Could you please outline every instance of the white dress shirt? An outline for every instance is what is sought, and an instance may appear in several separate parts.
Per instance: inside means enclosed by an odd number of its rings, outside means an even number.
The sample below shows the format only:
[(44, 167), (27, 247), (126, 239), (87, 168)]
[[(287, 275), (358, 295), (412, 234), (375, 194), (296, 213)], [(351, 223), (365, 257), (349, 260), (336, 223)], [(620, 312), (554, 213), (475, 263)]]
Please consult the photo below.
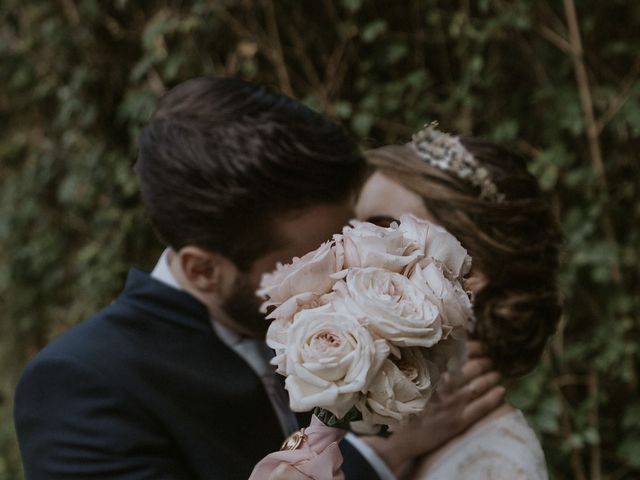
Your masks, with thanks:
[[(280, 384), (275, 377), (275, 369), (270, 365), (266, 350), (266, 344), (261, 340), (246, 338), (242, 336), (211, 318), (212, 326), (219, 338), (243, 359), (261, 379), (276, 414), (285, 437), (300, 427), (295, 416), (288, 406), (286, 400), (286, 395)], [(397, 480), (387, 465), (369, 445), (350, 432), (345, 436), (345, 440), (352, 444), (369, 463), (373, 468), (381, 480)], [(175, 289), (183, 290), (173, 275), (169, 267), (168, 261), (169, 247), (162, 254), (151, 274), (152, 277)]]

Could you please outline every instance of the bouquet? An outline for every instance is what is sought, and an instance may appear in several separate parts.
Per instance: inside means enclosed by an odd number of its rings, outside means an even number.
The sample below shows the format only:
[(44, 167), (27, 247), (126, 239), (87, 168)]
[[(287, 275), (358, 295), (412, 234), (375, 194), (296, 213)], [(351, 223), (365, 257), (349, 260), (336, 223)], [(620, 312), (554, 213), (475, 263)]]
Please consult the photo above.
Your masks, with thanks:
[(409, 215), (403, 215), (398, 222), (387, 228), (356, 220), (318, 249), (285, 265), (279, 264), (274, 272), (264, 275), (259, 293), (265, 300), (262, 307), (271, 322), (267, 335), (267, 344), (277, 352), (272, 362), (285, 378), (292, 411), (312, 411), (327, 426), (349, 429), (359, 433), (384, 433), (398, 427), (425, 407), (443, 371), (455, 368), (463, 362), (466, 331), (472, 327), (473, 317), (471, 301), (462, 284), (462, 279), (469, 271), (472, 261), (458, 240), (441, 227)]

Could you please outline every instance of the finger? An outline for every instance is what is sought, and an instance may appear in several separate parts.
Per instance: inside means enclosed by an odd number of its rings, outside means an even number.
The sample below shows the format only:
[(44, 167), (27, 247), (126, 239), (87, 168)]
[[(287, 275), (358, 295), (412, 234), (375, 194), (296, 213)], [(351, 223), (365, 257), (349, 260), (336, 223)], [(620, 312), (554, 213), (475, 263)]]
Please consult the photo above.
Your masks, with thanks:
[(474, 379), (468, 383), (464, 389), (468, 396), (471, 400), (479, 397), (483, 395), (492, 388), (499, 384), (501, 377), (500, 373), (496, 371), (491, 371)]
[(442, 374), (437, 386), (437, 394), (443, 397), (447, 395), (452, 391), (455, 390), (455, 386), (452, 381), (451, 376), (448, 372)]
[[(450, 402), (455, 400), (448, 397), (456, 396), (460, 396), (460, 391), (464, 389), (467, 385), (487, 372), (493, 367), (492, 360), (487, 357), (479, 357), (471, 359), (463, 366), (460, 374), (453, 374), (448, 372), (444, 374), (438, 387), (438, 392), (443, 400)], [(464, 395), (463, 400), (467, 401), (469, 397)]]
[(488, 391), (499, 384), (502, 375), (495, 371), (491, 371), (473, 379), (469, 382), (450, 392), (443, 398), (442, 404), (450, 407), (458, 404), (461, 408), (465, 408), (477, 398), (481, 397)]
[(481, 357), (477, 358), (473, 358), (466, 362), (462, 368), (462, 384), (468, 384), (472, 380), (487, 372), (491, 369), (493, 365), (491, 360), (487, 357)]
[(490, 413), (501, 405), (503, 404), (506, 389), (502, 386), (495, 386), (483, 395), (469, 403), (464, 409), (462, 415), (462, 423), (466, 428)]
[(478, 357), (487, 355), (488, 351), (487, 345), (483, 342), (476, 340), (469, 340), (466, 342), (466, 346), (469, 358)]
[(464, 375), (461, 370), (460, 372), (445, 372), (442, 377), (438, 385), (438, 389), (437, 390), (443, 399), (453, 394), (459, 390), (467, 381), (464, 377)]

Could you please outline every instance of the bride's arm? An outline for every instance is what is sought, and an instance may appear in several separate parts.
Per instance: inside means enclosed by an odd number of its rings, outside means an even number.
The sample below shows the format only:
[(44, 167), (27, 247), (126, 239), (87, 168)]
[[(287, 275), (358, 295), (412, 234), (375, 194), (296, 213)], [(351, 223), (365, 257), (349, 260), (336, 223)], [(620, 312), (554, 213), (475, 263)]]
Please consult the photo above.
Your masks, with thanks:
[(483, 355), (483, 347), (479, 342), (469, 341), (468, 346), (470, 360), (463, 366), (461, 379), (457, 380), (449, 379), (432, 399), (421, 415), (413, 419), (409, 424), (386, 439), (378, 437), (369, 437), (365, 440), (380, 456), (396, 474), (400, 474), (411, 460), (434, 451), (490, 413), (504, 403), (505, 388), (499, 385), (500, 375), (495, 371), (491, 370), (492, 366), (490, 359)]

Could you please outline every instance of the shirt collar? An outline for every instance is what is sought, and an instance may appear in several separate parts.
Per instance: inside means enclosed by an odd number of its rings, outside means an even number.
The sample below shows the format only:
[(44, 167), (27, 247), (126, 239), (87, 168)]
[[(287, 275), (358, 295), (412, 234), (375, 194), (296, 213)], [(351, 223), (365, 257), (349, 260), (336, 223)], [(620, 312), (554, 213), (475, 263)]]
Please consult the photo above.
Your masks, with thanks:
[[(177, 290), (184, 291), (169, 268), (168, 257), (172, 250), (171, 248), (166, 248), (162, 253), (151, 274), (151, 277)], [(221, 340), (228, 346), (233, 346), (242, 340), (242, 337), (237, 333), (212, 319), (210, 319), (213, 327)]]
[(175, 278), (169, 267), (168, 257), (172, 250), (171, 248), (166, 248), (162, 253), (152, 272), (151, 273), (151, 277), (164, 283), (178, 290), (183, 290)]

